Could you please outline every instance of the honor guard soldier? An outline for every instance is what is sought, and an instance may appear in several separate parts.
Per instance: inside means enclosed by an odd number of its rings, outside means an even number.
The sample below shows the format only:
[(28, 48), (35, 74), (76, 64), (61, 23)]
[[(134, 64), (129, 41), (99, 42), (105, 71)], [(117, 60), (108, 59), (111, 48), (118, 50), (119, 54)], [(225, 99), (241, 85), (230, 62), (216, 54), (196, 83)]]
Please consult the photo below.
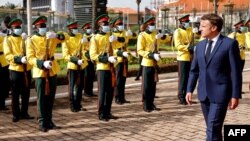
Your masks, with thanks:
[(247, 27), (244, 24), (244, 20), (239, 21), (238, 23), (234, 24), (235, 31), (229, 34), (228, 37), (233, 39), (237, 40), (237, 41), (239, 45), (241, 60), (241, 70), (243, 71), (244, 66), (245, 62), (245, 58), (246, 42), (246, 35), (245, 35), (247, 31)]
[[(4, 53), (8, 62), (11, 64), (9, 66), (11, 83), (12, 99), (12, 112), (13, 116), (12, 121), (15, 122), (19, 121), (19, 119), (34, 119), (34, 117), (31, 117), (28, 113), (28, 109), (30, 93), (31, 75), (31, 67), (29, 63), (27, 62), (26, 51), (26, 47), (25, 42), (28, 36), (27, 37), (26, 33), (22, 33), (22, 26), (21, 28), (22, 20), (20, 19), (14, 19), (8, 24), (11, 28), (11, 35), (7, 36), (4, 41)], [(21, 110), (19, 107), (19, 95), (21, 95)]]
[(115, 84), (115, 77), (113, 65), (117, 61), (113, 54), (112, 44), (111, 43), (115, 40), (115, 36), (110, 36), (109, 18), (108, 15), (103, 14), (98, 17), (97, 17), (96, 21), (95, 21), (99, 31), (96, 35), (91, 38), (90, 47), (90, 59), (96, 62), (97, 75), (98, 83), (98, 111), (99, 119), (104, 121), (108, 121), (110, 119), (115, 119), (118, 117), (114, 117), (111, 113), (111, 109)]
[(143, 108), (145, 112), (150, 112), (154, 110), (159, 111), (160, 109), (161, 108), (157, 108), (154, 104), (154, 100), (156, 92), (156, 83), (159, 81), (158, 76), (159, 67), (158, 65), (158, 61), (160, 61), (160, 55), (158, 51), (158, 46), (160, 42), (160, 40), (163, 40), (167, 37), (160, 33), (157, 33), (155, 26), (155, 18), (153, 17), (149, 17), (144, 23), (146, 27), (145, 31), (140, 33), (138, 37), (137, 44), (137, 53), (143, 57), (141, 64), (143, 66), (142, 77), (142, 94)]
[(56, 89), (56, 78), (59, 71), (59, 66), (57, 62), (54, 57), (55, 50), (58, 43), (64, 41), (65, 36), (59, 32), (58, 34), (51, 32), (46, 33), (47, 29), (46, 25), (47, 19), (45, 16), (39, 16), (32, 24), (35, 28), (36, 34), (31, 37), (27, 42), (27, 58), (29, 63), (33, 66), (32, 71), (32, 75), (35, 80), (36, 85), (36, 89), (38, 100), (39, 122), (40, 123), (39, 130), (43, 132), (47, 132), (49, 128), (50, 129), (55, 129), (59, 128), (53, 123), (52, 118), (52, 111), (55, 97)]
[(95, 70), (94, 61), (93, 63), (90, 59), (89, 50), (90, 44), (90, 40), (92, 36), (92, 28), (91, 23), (88, 22), (88, 23), (83, 24), (82, 28), (84, 33), (83, 35), (87, 40), (88, 41), (84, 43), (85, 57), (86, 57), (88, 62), (88, 66), (85, 68), (84, 85), (84, 95), (88, 97), (90, 97), (97, 96), (93, 94), (93, 85), (95, 77)]
[(67, 64), (69, 84), (69, 92), (70, 108), (72, 112), (78, 112), (81, 110), (86, 110), (84, 109), (83, 109), (81, 104), (82, 98), (82, 92), (84, 85), (84, 73), (85, 69), (88, 64), (84, 54), (85, 52), (83, 48), (83, 43), (87, 42), (87, 38), (83, 37), (81, 33), (78, 33), (78, 26), (77, 21), (75, 22), (70, 23), (67, 25), (68, 31), (68, 36), (67, 34), (66, 39), (62, 44), (63, 54), (63, 58), (68, 62)]
[(10, 87), (9, 70), (9, 64), (6, 59), (3, 50), (3, 43), (5, 36), (11, 35), (10, 34), (10, 29), (9, 25), (8, 25), (11, 20), (11, 19), (8, 15), (4, 20), (4, 24), (6, 28), (1, 32), (0, 33), (0, 79), (1, 77), (0, 82), (1, 89), (0, 94), (0, 111), (9, 110), (6, 106), (5, 103), (5, 101), (9, 94)]
[(113, 40), (112, 45), (114, 52), (114, 54), (117, 58), (117, 62), (115, 66), (116, 70), (116, 78), (115, 97), (115, 103), (121, 105), (125, 103), (129, 103), (130, 102), (125, 99), (125, 86), (128, 69), (128, 58), (130, 54), (129, 53), (127, 47), (128, 41), (132, 34), (131, 30), (125, 31), (124, 29), (123, 22), (121, 17), (116, 17), (111, 24), (111, 28), (112, 27), (114, 31), (113, 33), (114, 41)]
[[(249, 49), (250, 47), (250, 19), (249, 19), (245, 22), (245, 26), (246, 26), (248, 31), (245, 33), (246, 41), (246, 48)], [(250, 89), (250, 82), (249, 84), (249, 91)]]
[(186, 15), (178, 19), (180, 23), (180, 27), (179, 28), (175, 30), (173, 37), (175, 47), (177, 48), (177, 52), (178, 70), (178, 78), (179, 76), (178, 85), (178, 92), (179, 104), (186, 105), (187, 105), (187, 103), (185, 99), (186, 93), (187, 83), (189, 75), (189, 72), (191, 64), (191, 56), (193, 52), (194, 47), (192, 45), (192, 29), (190, 25), (189, 15)]

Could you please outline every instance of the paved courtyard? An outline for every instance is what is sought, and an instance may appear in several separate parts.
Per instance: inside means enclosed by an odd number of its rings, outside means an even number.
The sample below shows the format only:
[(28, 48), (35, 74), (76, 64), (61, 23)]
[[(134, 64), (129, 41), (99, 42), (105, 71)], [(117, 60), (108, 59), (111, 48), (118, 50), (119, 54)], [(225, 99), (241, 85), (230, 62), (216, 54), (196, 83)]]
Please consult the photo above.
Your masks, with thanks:
[[(126, 88), (126, 97), (131, 103), (123, 105), (112, 104), (112, 113), (120, 118), (116, 120), (111, 120), (108, 122), (99, 121), (97, 117), (97, 98), (90, 98), (84, 97), (82, 104), (88, 110), (77, 113), (73, 113), (69, 110), (69, 106), (68, 98), (58, 98), (56, 99), (53, 113), (54, 121), (57, 125), (62, 127), (61, 129), (53, 130), (49, 130), (49, 132), (45, 133), (38, 131), (38, 120), (22, 120), (16, 123), (11, 122), (12, 116), (10, 111), (4, 112), (0, 112), (0, 140), (23, 140), (27, 141), (36, 140), (40, 140), (44, 141), (49, 140), (53, 141), (68, 140), (73, 141), (77, 140), (86, 141), (154, 141), (205, 141), (205, 123), (200, 109), (200, 105), (196, 98), (196, 91), (193, 99), (197, 102), (191, 106), (186, 106), (178, 105), (177, 94), (177, 80), (176, 82), (177, 73), (160, 74), (160, 80), (164, 80), (157, 85), (157, 96), (160, 97), (155, 99), (155, 104), (163, 110), (159, 111), (154, 111), (150, 113), (145, 113), (142, 108), (140, 88), (140, 84), (132, 78), (128, 79), (127, 84), (135, 84)], [(248, 88), (248, 84), (250, 81), (250, 71), (243, 72), (243, 92), (244, 90), (243, 98), (240, 102), (240, 106), (235, 111), (228, 111), (225, 124), (250, 124), (250, 92)], [(36, 117), (37, 111), (35, 102), (30, 102), (30, 114)], [(58, 89), (58, 93), (66, 92), (68, 86), (60, 86)], [(247, 71), (250, 65), (249, 56), (248, 56), (245, 68)], [(34, 89), (32, 95), (34, 97)]]

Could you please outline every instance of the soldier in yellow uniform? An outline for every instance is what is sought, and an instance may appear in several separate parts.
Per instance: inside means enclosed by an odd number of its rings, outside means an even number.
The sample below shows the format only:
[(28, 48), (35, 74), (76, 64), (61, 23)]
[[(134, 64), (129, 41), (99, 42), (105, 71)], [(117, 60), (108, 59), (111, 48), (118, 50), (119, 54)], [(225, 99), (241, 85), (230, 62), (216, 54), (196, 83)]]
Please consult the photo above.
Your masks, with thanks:
[(62, 33), (58, 34), (51, 32), (47, 32), (47, 25), (46, 27), (47, 18), (44, 16), (39, 16), (32, 24), (35, 28), (36, 34), (28, 39), (27, 44), (27, 57), (28, 61), (32, 66), (32, 75), (35, 80), (36, 85), (36, 89), (38, 100), (39, 122), (40, 123), (39, 130), (43, 132), (47, 132), (49, 128), (50, 129), (57, 129), (58, 127), (53, 123), (52, 118), (52, 111), (55, 97), (56, 89), (56, 78), (59, 71), (59, 66), (54, 56), (55, 50), (58, 43), (63, 42), (65, 37)]
[[(19, 119), (34, 119), (34, 117), (31, 117), (28, 113), (28, 107), (30, 94), (31, 74), (31, 67), (29, 63), (27, 63), (26, 52), (26, 48), (25, 41), (27, 37), (27, 36), (24, 32), (22, 35), (22, 27), (21, 29), (22, 20), (20, 19), (13, 19), (9, 24), (10, 28), (11, 26), (12, 33), (11, 35), (6, 37), (4, 41), (4, 53), (8, 62), (10, 63), (9, 69), (10, 71), (11, 86), (12, 96), (12, 112), (13, 116), (12, 121), (15, 122), (19, 121)], [(21, 95), (21, 109), (20, 111), (19, 104), (19, 95)]]
[(246, 35), (245, 35), (247, 31), (247, 27), (244, 24), (244, 20), (241, 20), (241, 21), (235, 24), (234, 23), (235, 31), (229, 34), (228, 37), (234, 39), (238, 41), (240, 51), (241, 61), (241, 70), (243, 71), (244, 66), (245, 62), (245, 55), (246, 43), (247, 39), (246, 41)]
[(101, 15), (95, 20), (97, 27), (98, 25), (98, 33), (91, 38), (90, 45), (90, 59), (96, 62), (96, 66), (98, 83), (98, 111), (99, 119), (103, 121), (107, 121), (110, 119), (115, 119), (118, 117), (113, 116), (111, 113), (111, 109), (113, 97), (114, 88), (115, 84), (115, 78), (113, 64), (117, 61), (115, 57), (113, 55), (113, 50), (111, 44), (114, 41), (115, 37), (110, 35), (109, 19), (108, 15), (103, 14), (105, 15)]
[[(248, 30), (245, 34), (245, 39), (246, 37), (245, 41), (246, 39), (246, 48), (249, 49), (250, 49), (250, 19), (249, 19), (245, 22), (245, 26), (246, 26)], [(250, 89), (250, 82), (249, 84), (249, 91)]]
[(84, 54), (85, 54), (84, 48), (83, 47), (83, 43), (87, 42), (87, 38), (83, 37), (81, 33), (78, 33), (78, 26), (77, 22), (72, 22), (67, 25), (68, 30), (68, 34), (66, 40), (62, 43), (63, 57), (68, 63), (67, 64), (68, 74), (69, 88), (69, 92), (70, 108), (72, 112), (78, 112), (81, 110), (86, 110), (82, 107), (81, 103), (82, 99), (82, 92), (84, 85), (84, 73), (85, 69), (88, 64)]
[(112, 42), (112, 46), (114, 50), (114, 54), (117, 58), (117, 63), (115, 67), (116, 69), (116, 78), (115, 97), (115, 102), (120, 105), (125, 104), (123, 103), (128, 103), (130, 102), (125, 99), (125, 86), (128, 68), (128, 61), (129, 53), (127, 47), (128, 41), (132, 34), (131, 30), (125, 31), (124, 28), (123, 24), (122, 19), (121, 17), (116, 17), (111, 24), (112, 27), (114, 31), (112, 34), (115, 38), (116, 39)]
[(150, 112), (154, 110), (159, 111), (160, 109), (155, 106), (154, 101), (155, 96), (156, 92), (156, 84), (158, 81), (158, 73), (159, 69), (157, 64), (160, 59), (160, 55), (158, 51), (158, 46), (161, 40), (163, 40), (167, 37), (162, 34), (163, 33), (158, 33), (156, 32), (155, 23), (155, 18), (153, 17), (149, 17), (144, 23), (146, 27), (145, 31), (140, 33), (138, 37), (137, 44), (137, 53), (143, 57), (141, 64), (143, 66), (142, 77), (142, 92), (143, 108), (145, 112)]
[(178, 78), (179, 76), (178, 85), (178, 92), (179, 104), (186, 105), (187, 105), (186, 100), (185, 101), (187, 83), (189, 75), (189, 72), (191, 64), (191, 56), (193, 52), (194, 47), (192, 45), (192, 29), (190, 25), (189, 15), (186, 15), (178, 19), (180, 23), (180, 27), (179, 28), (175, 30), (173, 37), (174, 42), (176, 49), (177, 47), (177, 51), (178, 71)]
[(90, 44), (90, 40), (92, 36), (92, 28), (91, 23), (88, 22), (88, 23), (83, 24), (82, 28), (84, 33), (83, 35), (87, 40), (86, 44), (85, 42), (84, 44), (85, 56), (86, 57), (88, 62), (88, 66), (85, 68), (84, 85), (84, 95), (88, 97), (90, 97), (97, 96), (93, 94), (93, 85), (95, 77), (95, 70), (94, 61), (93, 63), (90, 59), (89, 50)]
[(4, 20), (4, 24), (6, 27), (6, 29), (1, 32), (0, 33), (0, 84), (1, 88), (0, 93), (0, 111), (8, 110), (10, 109), (6, 107), (5, 102), (5, 101), (9, 94), (10, 85), (9, 72), (9, 65), (5, 57), (3, 50), (3, 42), (5, 37), (11, 34), (9, 33), (11, 32), (8, 25), (11, 20), (11, 19), (8, 15)]

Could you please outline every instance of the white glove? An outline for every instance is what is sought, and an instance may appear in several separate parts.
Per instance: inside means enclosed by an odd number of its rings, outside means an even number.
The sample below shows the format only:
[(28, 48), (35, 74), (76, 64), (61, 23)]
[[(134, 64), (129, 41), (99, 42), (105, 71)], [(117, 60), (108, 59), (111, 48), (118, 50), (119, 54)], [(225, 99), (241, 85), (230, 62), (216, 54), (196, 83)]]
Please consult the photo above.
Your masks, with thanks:
[(56, 38), (57, 36), (57, 34), (52, 32), (47, 32), (46, 34), (46, 38), (49, 39)]
[(21, 34), (22, 39), (26, 40), (28, 37), (28, 36), (25, 32)]
[(82, 44), (88, 42), (87, 38), (83, 37), (81, 40), (81, 42)]
[(155, 37), (157, 39), (159, 39), (163, 37), (163, 34), (162, 33), (158, 33)]
[(154, 59), (157, 61), (159, 61), (161, 57), (160, 58), (160, 54), (156, 53), (154, 53)]
[(200, 30), (196, 27), (192, 29), (193, 34), (194, 33), (198, 33), (199, 31)]
[(52, 62), (50, 61), (44, 61), (43, 66), (47, 69), (51, 69), (52, 67)]
[(116, 63), (117, 60), (116, 59), (114, 56), (110, 56), (109, 58), (108, 56), (108, 61), (111, 63)]
[(0, 32), (0, 36), (3, 37), (8, 36), (4, 33)]
[(115, 35), (111, 35), (109, 38), (109, 41), (112, 42), (117, 40), (117, 37)]
[(77, 61), (78, 65), (82, 65), (83, 64), (83, 60), (79, 60)]
[(128, 56), (128, 52), (123, 52), (122, 55), (127, 58)]
[(24, 57), (21, 58), (21, 62), (24, 64), (27, 64), (27, 60), (25, 55)]
[(126, 32), (126, 36), (131, 36), (133, 34), (131, 30), (129, 30)]

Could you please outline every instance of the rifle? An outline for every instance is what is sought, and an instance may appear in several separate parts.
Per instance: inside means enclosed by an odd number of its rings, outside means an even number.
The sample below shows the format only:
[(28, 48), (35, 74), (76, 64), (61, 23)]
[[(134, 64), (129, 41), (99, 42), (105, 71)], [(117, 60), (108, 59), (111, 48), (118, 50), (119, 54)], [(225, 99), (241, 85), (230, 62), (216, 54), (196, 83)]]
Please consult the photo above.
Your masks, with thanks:
[[(44, 71), (45, 75), (45, 95), (49, 95), (50, 92), (49, 81), (50, 74), (48, 73), (50, 72), (48, 68), (47, 70), (45, 67)], [(50, 39), (46, 39), (46, 48), (45, 61), (46, 61), (50, 60), (49, 47), (50, 43)]]
[[(29, 85), (27, 74), (27, 64), (23, 64), (24, 75), (25, 83), (25, 84), (26, 89)], [(26, 56), (26, 52), (25, 39), (22, 39), (22, 46), (23, 52), (23, 56)]]
[[(116, 78), (115, 74), (114, 65), (113, 63), (110, 63), (111, 76), (112, 80), (112, 87), (115, 87), (116, 83)], [(113, 56), (113, 51), (112, 42), (110, 42), (109, 50), (108, 51), (109, 55), (107, 56)], [(112, 36), (112, 32), (110, 27), (110, 33)]]
[[(154, 80), (155, 82), (159, 82), (158, 71), (159, 71), (159, 67), (156, 60), (154, 58), (153, 62), (155, 70), (154, 76)], [(154, 45), (153, 52), (154, 53), (155, 53), (159, 54), (158, 47), (158, 39), (155, 39), (155, 41), (153, 45)], [(161, 31), (158, 32), (161, 33)]]
[[(77, 65), (78, 74), (77, 81), (77, 85), (81, 84), (80, 83), (80, 77), (81, 79), (80, 73), (81, 69), (81, 65)], [(80, 40), (79, 51), (78, 58), (79, 60), (82, 59), (82, 45)]]
[[(123, 76), (126, 77), (127, 75), (127, 65), (128, 59), (125, 57), (123, 57), (123, 66), (124, 64), (123, 71)], [(123, 47), (123, 51), (127, 51), (127, 44), (125, 40), (125, 43)]]

